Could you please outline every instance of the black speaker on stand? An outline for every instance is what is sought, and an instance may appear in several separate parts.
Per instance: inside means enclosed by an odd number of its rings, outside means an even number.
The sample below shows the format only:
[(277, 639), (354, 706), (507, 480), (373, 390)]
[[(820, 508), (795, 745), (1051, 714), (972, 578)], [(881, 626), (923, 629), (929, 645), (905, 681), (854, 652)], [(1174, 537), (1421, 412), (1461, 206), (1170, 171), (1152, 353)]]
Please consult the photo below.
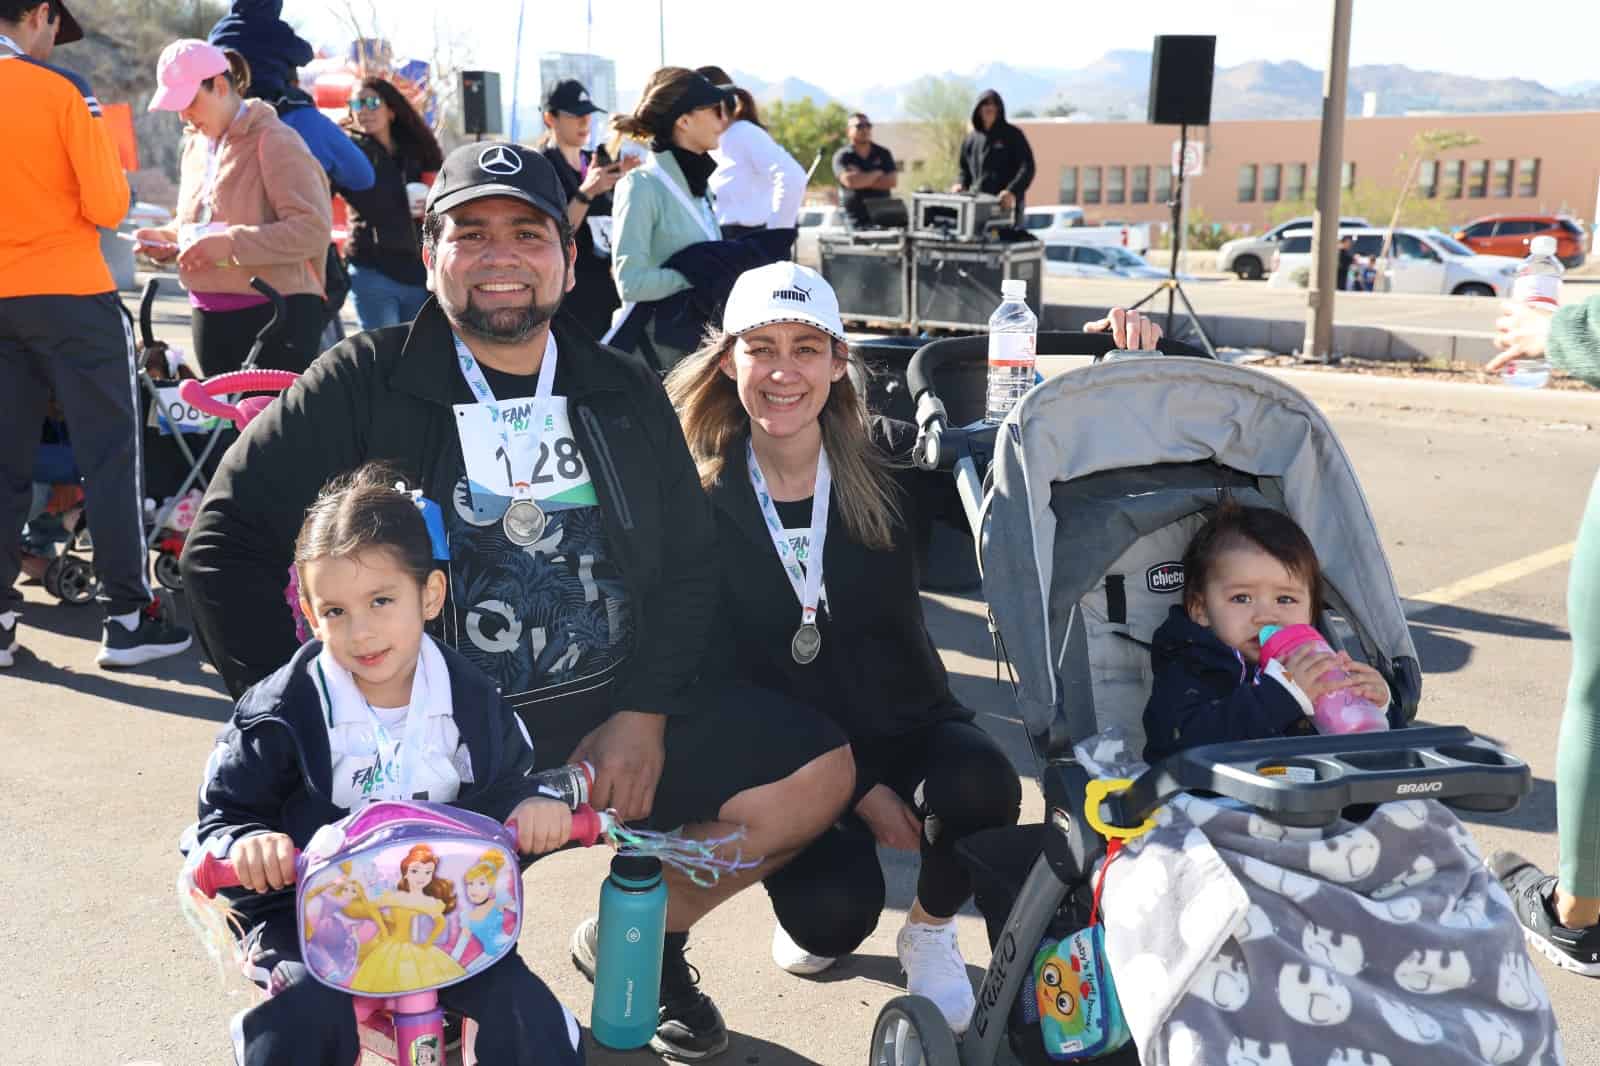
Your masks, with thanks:
[(1181, 299), (1192, 324), (1208, 354), (1215, 358), (1215, 350), (1178, 279), (1178, 261), (1189, 125), (1209, 126), (1215, 62), (1216, 36), (1194, 35), (1161, 35), (1154, 38), (1147, 120), (1152, 124), (1180, 125), (1180, 145), (1170, 206), (1172, 219), (1172, 251), (1168, 279), (1130, 307), (1137, 309), (1163, 292), (1167, 294), (1167, 307), (1164, 327), (1168, 335), (1173, 335), (1174, 299)]
[(500, 135), (504, 132), (500, 94), (500, 75), (494, 71), (462, 71), (460, 75), (460, 89), (462, 108), (463, 132), (481, 140), (484, 135)]

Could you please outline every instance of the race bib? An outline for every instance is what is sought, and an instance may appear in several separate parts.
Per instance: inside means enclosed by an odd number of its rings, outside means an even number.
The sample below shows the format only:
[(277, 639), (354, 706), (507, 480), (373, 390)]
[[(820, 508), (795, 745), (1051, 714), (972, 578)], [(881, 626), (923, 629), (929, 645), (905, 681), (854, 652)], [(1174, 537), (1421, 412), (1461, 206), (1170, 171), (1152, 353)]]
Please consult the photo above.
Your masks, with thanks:
[(215, 416), (205, 414), (181, 399), (177, 387), (156, 388), (158, 400), (151, 408), (149, 424), (159, 430), (162, 435), (170, 436), (175, 433), (194, 433), (209, 432), (217, 426), (219, 419)]
[(503, 515), (518, 487), (526, 486), (535, 502), (547, 512), (599, 504), (587, 467), (571, 429), (566, 398), (557, 396), (546, 399), (524, 398), (491, 401), (501, 417), (497, 424), (488, 402), (453, 405), (475, 514), (482, 520), (494, 520)]
[(610, 258), (612, 253), (613, 218), (609, 216), (594, 216), (590, 215), (586, 220), (590, 230), (594, 251), (597, 256), (603, 258)]

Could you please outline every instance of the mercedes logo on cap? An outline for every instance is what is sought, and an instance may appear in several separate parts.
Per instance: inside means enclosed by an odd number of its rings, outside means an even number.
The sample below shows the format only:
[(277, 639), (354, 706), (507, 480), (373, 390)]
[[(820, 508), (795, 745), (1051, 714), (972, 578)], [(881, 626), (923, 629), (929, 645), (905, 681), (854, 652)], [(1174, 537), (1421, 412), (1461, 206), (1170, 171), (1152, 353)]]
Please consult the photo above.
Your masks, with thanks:
[(512, 149), (505, 145), (492, 145), (478, 155), (478, 165), (481, 170), (499, 176), (510, 176), (521, 172), (523, 168), (523, 161)]

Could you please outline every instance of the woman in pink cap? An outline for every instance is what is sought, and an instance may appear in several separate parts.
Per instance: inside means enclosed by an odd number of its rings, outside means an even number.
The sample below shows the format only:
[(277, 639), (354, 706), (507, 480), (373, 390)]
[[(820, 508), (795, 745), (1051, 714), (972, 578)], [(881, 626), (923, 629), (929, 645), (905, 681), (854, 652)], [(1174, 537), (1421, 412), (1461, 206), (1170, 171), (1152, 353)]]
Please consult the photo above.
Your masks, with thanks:
[(296, 132), (280, 121), (270, 104), (241, 97), (249, 82), (249, 68), (242, 56), (196, 39), (181, 39), (166, 47), (158, 62), (158, 88), (148, 108), (178, 112), (189, 126), (182, 152), (178, 212), (172, 225), (136, 230), (142, 249), (156, 261), (175, 261), (193, 307), (191, 339), (206, 376), (238, 369), (255, 336), (271, 318), (271, 306), (248, 282), (257, 276), (285, 296), (287, 318), (262, 354), (258, 366), (303, 372), (317, 353), (324, 320), (323, 300), (326, 253), (332, 226), (330, 189), (324, 172)]

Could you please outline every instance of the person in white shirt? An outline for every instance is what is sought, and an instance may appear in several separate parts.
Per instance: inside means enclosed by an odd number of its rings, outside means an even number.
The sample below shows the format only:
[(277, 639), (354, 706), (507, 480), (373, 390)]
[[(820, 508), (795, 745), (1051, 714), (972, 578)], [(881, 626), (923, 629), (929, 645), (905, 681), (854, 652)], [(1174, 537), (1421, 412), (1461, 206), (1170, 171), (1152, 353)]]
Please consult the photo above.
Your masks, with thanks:
[(708, 184), (715, 198), (715, 212), (724, 237), (731, 239), (762, 229), (794, 229), (806, 187), (806, 173), (797, 161), (773, 139), (760, 122), (756, 101), (748, 90), (736, 87), (722, 67), (706, 66), (696, 71), (733, 95), (732, 107), (725, 113), (728, 123), (712, 156), (718, 165)]

